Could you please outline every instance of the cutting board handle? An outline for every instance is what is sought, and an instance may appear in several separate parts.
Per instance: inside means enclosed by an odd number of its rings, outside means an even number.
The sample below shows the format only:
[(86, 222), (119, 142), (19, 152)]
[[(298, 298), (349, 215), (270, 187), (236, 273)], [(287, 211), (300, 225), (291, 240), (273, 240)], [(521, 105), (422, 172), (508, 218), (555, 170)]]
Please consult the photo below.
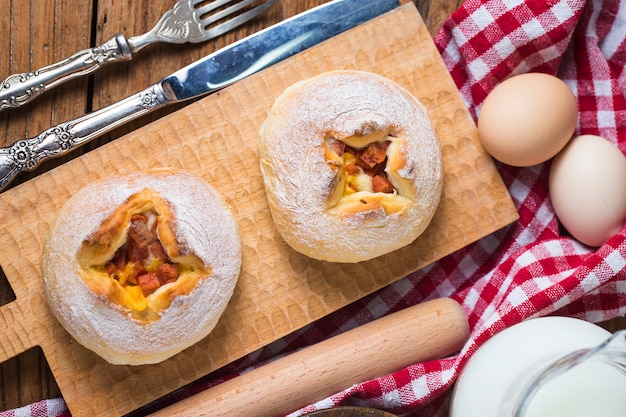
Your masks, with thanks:
[(469, 326), (463, 310), (457, 302), (448, 298), (440, 298), (413, 306), (358, 327), (276, 360), (181, 401), (155, 413), (153, 417), (178, 416), (215, 417), (240, 415), (244, 416), (271, 417), (281, 416), (361, 382), (386, 375), (415, 363), (436, 359), (452, 354), (460, 349), (469, 338)]

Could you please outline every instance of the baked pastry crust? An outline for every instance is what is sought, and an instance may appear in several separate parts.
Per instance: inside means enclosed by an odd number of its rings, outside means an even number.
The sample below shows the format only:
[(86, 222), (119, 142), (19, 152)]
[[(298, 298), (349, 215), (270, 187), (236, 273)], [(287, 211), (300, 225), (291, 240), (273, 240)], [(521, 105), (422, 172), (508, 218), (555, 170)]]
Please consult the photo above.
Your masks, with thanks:
[[(438, 206), (442, 188), (442, 159), (438, 139), (424, 106), (403, 87), (383, 76), (361, 71), (331, 71), (296, 83), (289, 87), (276, 99), (260, 129), (258, 144), (261, 171), (273, 220), (280, 235), (294, 249), (312, 258), (334, 262), (359, 262), (389, 253), (414, 241), (428, 226)], [(377, 164), (392, 187), (391, 191), (381, 192), (370, 189), (368, 177), (361, 172), (351, 175), (343, 148), (358, 153), (374, 143), (385, 150), (384, 166)]]
[[(200, 178), (181, 170), (158, 169), (109, 178), (87, 185), (70, 198), (60, 211), (47, 237), (42, 256), (42, 270), (48, 303), (57, 319), (76, 340), (111, 363), (137, 365), (161, 362), (206, 337), (215, 326), (231, 297), (241, 269), (242, 251), (238, 227), (229, 208), (219, 193)], [(107, 271), (117, 253), (126, 249), (130, 244), (129, 236), (135, 216), (143, 217), (153, 228), (162, 259), (151, 257), (144, 261), (152, 271), (165, 262), (179, 272), (168, 280), (151, 288), (134, 285)], [(133, 266), (129, 261), (123, 271)]]

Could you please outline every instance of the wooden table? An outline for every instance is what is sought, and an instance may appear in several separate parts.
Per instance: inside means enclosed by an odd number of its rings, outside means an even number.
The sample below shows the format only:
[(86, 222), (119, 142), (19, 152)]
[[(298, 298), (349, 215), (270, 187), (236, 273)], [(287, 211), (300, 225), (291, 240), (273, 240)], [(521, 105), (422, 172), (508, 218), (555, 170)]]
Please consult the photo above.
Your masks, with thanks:
[[(172, 5), (173, 1), (136, 0), (128, 2), (105, 0), (86, 2), (78, 0), (61, 0), (35, 3), (18, 0), (2, 0), (4, 13), (0, 15), (0, 26), (4, 31), (0, 47), (0, 79), (13, 73), (30, 71), (59, 61), (84, 48), (100, 44), (119, 32), (132, 36), (147, 32)], [(6, 146), (21, 138), (32, 137), (51, 126), (77, 117), (115, 102), (144, 88), (179, 68), (240, 38), (326, 1), (323, 0), (282, 0), (259, 19), (220, 38), (197, 45), (172, 46), (168, 45), (153, 45), (140, 52), (131, 63), (114, 64), (101, 70), (91, 77), (76, 79), (47, 93), (28, 106), (0, 114), (0, 146)], [(46, 398), (59, 397), (60, 393), (41, 351), (34, 348), (0, 365), (0, 410), (15, 408)], [(117, 129), (68, 156), (44, 164), (33, 172), (18, 178), (11, 186), (16, 185), (131, 131), (177, 109), (173, 107), (156, 113)], [(447, 16), (461, 4), (463, 0), (413, 0), (432, 34), (436, 33)], [(0, 272), (0, 306), (14, 299), (4, 274)], [(626, 319), (615, 319), (603, 324), (609, 331), (626, 327)]]

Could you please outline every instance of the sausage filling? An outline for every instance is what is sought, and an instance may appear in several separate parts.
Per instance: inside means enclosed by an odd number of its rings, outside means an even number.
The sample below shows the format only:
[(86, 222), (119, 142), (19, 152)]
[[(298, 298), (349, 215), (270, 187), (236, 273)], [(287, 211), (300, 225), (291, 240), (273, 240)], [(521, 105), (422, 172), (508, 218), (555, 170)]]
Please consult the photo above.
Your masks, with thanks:
[(134, 214), (131, 218), (126, 244), (117, 249), (112, 259), (104, 265), (104, 270), (124, 288), (131, 286), (139, 286), (144, 296), (151, 294), (163, 285), (176, 281), (179, 276), (179, 265), (170, 259), (158, 238), (157, 233), (158, 220), (156, 214), (152, 212)]
[(134, 318), (143, 321), (151, 321), (158, 320), (160, 312), (169, 307), (174, 297), (187, 294), (194, 289), (199, 280), (209, 277), (212, 270), (184, 246), (177, 242), (173, 228), (174, 222), (169, 204), (153, 191), (146, 189), (132, 196), (107, 219), (95, 233), (86, 238), (77, 255), (80, 275), (93, 292), (130, 311)]
[(392, 193), (396, 191), (393, 185), (389, 180), (384, 170), (387, 163), (387, 149), (391, 143), (390, 139), (383, 142), (374, 142), (370, 143), (365, 147), (358, 149), (347, 145), (343, 142), (335, 139), (329, 139), (327, 145), (335, 154), (341, 158), (341, 165), (345, 171), (346, 175), (346, 180), (344, 186), (344, 195), (349, 195), (361, 191)]
[(415, 197), (415, 187), (410, 179), (406, 178), (399, 170), (405, 170), (406, 162), (400, 151), (405, 140), (402, 134), (392, 129), (371, 132), (364, 135), (355, 135), (337, 139), (330, 133), (324, 143), (324, 157), (327, 164), (335, 173), (335, 182), (330, 185), (327, 200), (327, 211), (343, 216), (362, 212), (368, 216), (388, 215), (402, 212), (412, 205)]

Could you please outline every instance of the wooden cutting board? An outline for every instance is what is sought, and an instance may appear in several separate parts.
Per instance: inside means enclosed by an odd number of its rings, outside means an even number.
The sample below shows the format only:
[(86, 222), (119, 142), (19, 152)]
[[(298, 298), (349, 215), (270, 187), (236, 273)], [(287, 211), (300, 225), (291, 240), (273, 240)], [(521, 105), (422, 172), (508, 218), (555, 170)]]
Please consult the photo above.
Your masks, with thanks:
[[(40, 345), (73, 416), (118, 416), (135, 409), (300, 328), (439, 259), (518, 219), (517, 212), (493, 163), (479, 143), (476, 128), (415, 7), (411, 3), (330, 40), (169, 115), (0, 195), (2, 233), (0, 237), (0, 264), (17, 298), (0, 308), (0, 362)], [(206, 339), (161, 364), (135, 367), (110, 365), (75, 342), (54, 319), (44, 298), (40, 269), (40, 257), (43, 241), (59, 209), (71, 195), (89, 182), (114, 175), (160, 166), (187, 168), (216, 187), (233, 207), (243, 238), (243, 270), (233, 297), (218, 326)], [(276, 233), (267, 206), (256, 153), (257, 131), (275, 98), (293, 82), (333, 69), (357, 69), (378, 73), (398, 82), (412, 92), (427, 108), (441, 142), (444, 166), (444, 188), (440, 206), (428, 230), (414, 243), (384, 257), (353, 265), (318, 262), (292, 251)]]

